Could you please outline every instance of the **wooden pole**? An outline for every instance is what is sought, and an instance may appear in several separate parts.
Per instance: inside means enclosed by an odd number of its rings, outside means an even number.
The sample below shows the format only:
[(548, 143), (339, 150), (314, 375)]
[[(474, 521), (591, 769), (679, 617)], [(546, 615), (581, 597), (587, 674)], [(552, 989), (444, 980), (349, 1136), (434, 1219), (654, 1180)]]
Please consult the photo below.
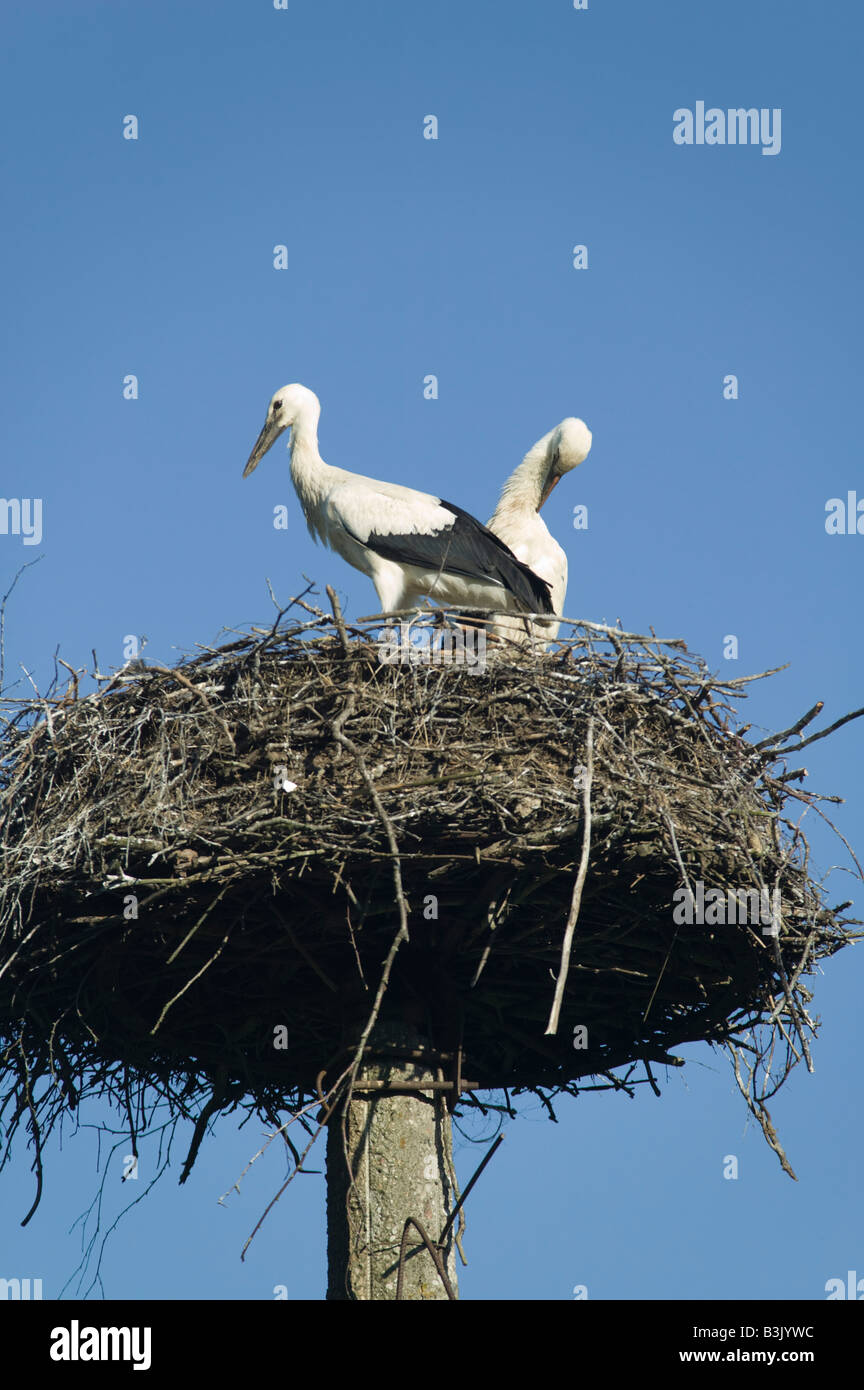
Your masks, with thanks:
[(433, 1246), (441, 1235), (456, 1197), (452, 1185), (452, 1130), (445, 1097), (440, 1091), (395, 1094), (361, 1090), (365, 1081), (418, 1085), (437, 1078), (434, 1066), (397, 1054), (422, 1051), (424, 1041), (414, 1028), (380, 1024), (373, 1030), (351, 1101), (335, 1110), (327, 1130), (328, 1300), (386, 1301), (396, 1299), (401, 1250), (403, 1254), (400, 1298), (407, 1300), (446, 1300), (451, 1296), (441, 1275), (443, 1269), (454, 1297), (457, 1289), (452, 1230), (437, 1261), (425, 1246), (418, 1224)]

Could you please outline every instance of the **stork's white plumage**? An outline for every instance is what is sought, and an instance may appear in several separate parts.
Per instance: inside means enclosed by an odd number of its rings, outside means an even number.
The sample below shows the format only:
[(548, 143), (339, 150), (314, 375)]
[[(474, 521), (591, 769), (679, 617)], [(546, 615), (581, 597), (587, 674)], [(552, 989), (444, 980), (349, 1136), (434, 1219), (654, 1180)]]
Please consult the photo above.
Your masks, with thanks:
[[(591, 449), (592, 434), (581, 419), (569, 417), (537, 441), (504, 485), (496, 510), (488, 524), (490, 529), (509, 546), (513, 553), (550, 587), (554, 614), (563, 615), (567, 586), (567, 558), (563, 549), (551, 534), (539, 514), (539, 510), (563, 475), (583, 462)], [(493, 630), (497, 635), (524, 642), (528, 639), (525, 620), (501, 618), (494, 621)], [(557, 637), (559, 623), (540, 620), (536, 625), (545, 642)]]
[(396, 484), (375, 480), (325, 463), (319, 454), (317, 432), (321, 406), (315, 393), (300, 384), (291, 384), (274, 393), (265, 422), (242, 475), (247, 477), (279, 436), (290, 427), (291, 476), (311, 534), (373, 580), (384, 613), (409, 606), (425, 594), (459, 606), (492, 608), (509, 612), (553, 613), (549, 585), (513, 554), (506, 543), (465, 511), (439, 497)]

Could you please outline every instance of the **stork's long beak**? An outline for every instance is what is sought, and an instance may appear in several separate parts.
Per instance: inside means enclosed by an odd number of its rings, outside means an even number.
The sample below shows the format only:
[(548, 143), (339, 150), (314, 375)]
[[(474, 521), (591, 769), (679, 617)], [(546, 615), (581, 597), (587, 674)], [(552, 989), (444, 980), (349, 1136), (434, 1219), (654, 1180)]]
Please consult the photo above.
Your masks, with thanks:
[(538, 513), (545, 503), (554, 488), (560, 480), (561, 475), (557, 473), (552, 473), (549, 477), (540, 499), (537, 509)]
[(243, 474), (244, 478), (250, 475), (264, 456), (288, 426), (278, 426), (268, 418), (258, 437), (247, 462)]

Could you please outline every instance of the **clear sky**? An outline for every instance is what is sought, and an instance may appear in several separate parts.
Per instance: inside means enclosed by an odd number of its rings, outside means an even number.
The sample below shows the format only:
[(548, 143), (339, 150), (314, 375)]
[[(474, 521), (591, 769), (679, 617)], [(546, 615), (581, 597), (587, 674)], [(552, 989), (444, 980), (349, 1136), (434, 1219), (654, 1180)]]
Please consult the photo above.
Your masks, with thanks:
[[(864, 488), (861, 460), (860, 11), (846, 3), (593, 0), (578, 12), (569, 0), (288, 0), (284, 12), (267, 0), (5, 0), (2, 47), (3, 496), (43, 499), (42, 540), (0, 534), (0, 593), (24, 561), (45, 557), (22, 577), (7, 615), (7, 681), (49, 679), (55, 647), (70, 664), (122, 665), (127, 634), (147, 635), (146, 658), (162, 662), (272, 613), (265, 577), (284, 601), (310, 578), (334, 585), (353, 616), (377, 610), (370, 581), (309, 540), (280, 443), (249, 481), (240, 477), (272, 392), (294, 380), (322, 398), (321, 449), (327, 462), (441, 493), (485, 520), (502, 482), (530, 445), (567, 414), (583, 416), (595, 435), (591, 457), (555, 491), (544, 516), (569, 553), (568, 615), (681, 637), (728, 676), (790, 665), (751, 691), (746, 719), (779, 730), (822, 698), (827, 722), (863, 703), (860, 613), (864, 534), (827, 535), (826, 502)], [(469, 1201), (463, 1298), (568, 1299), (584, 1283), (591, 1298), (823, 1298), (826, 1280), (864, 1269), (860, 1183), (861, 1113), (852, 1089), (859, 1065), (863, 946), (843, 951), (817, 979), (815, 1074), (799, 1069), (771, 1110), (800, 1182), (790, 1182), (747, 1116), (725, 1059), (700, 1046), (655, 1096), (587, 1095), (560, 1105), (558, 1126), (527, 1106)], [(303, 1177), (288, 1190), (241, 1265), (240, 1246), (285, 1173), (281, 1157), (262, 1158), (224, 1209), (215, 1204), (260, 1144), (259, 1128), (222, 1120), (182, 1190), (174, 1167), (120, 1223), (104, 1251), (103, 1291), (113, 1298), (270, 1298), (281, 1283), (293, 1298), (324, 1296), (323, 1178)], [(45, 1198), (28, 1228), (18, 1226), (34, 1195), (27, 1151), (0, 1178), (0, 1277), (42, 1277), (45, 1297), (57, 1297), (81, 1259), (80, 1216), (99, 1185), (96, 1104), (48, 1150)], [(861, 724), (807, 749), (811, 788), (845, 797), (836, 823), (864, 850)], [(707, 107), (782, 110), (782, 148), (674, 143), (674, 111)], [(105, 1177), (103, 1230), (135, 1194), (121, 1182), (122, 1144)], [(463, 1181), (475, 1168), (490, 1130), (472, 1123), (457, 1155)], [(815, 822), (810, 837), (821, 869), (845, 862), (842, 848)], [(828, 880), (833, 902), (862, 893), (840, 869)], [(139, 1190), (156, 1169), (153, 1147), (143, 1149)], [(575, 504), (588, 506), (588, 531), (572, 530)], [(739, 1156), (739, 1180), (723, 1180), (726, 1154)], [(272, 527), (277, 504), (289, 507), (289, 530)], [(427, 115), (438, 117), (438, 140), (422, 137)], [(738, 659), (723, 658), (727, 635), (739, 638)], [(138, 140), (123, 138), (127, 115), (138, 118)], [(573, 268), (575, 245), (587, 246), (587, 268)], [(424, 399), (426, 376), (438, 377), (438, 399)], [(138, 378), (138, 399), (123, 399), (128, 375)]]

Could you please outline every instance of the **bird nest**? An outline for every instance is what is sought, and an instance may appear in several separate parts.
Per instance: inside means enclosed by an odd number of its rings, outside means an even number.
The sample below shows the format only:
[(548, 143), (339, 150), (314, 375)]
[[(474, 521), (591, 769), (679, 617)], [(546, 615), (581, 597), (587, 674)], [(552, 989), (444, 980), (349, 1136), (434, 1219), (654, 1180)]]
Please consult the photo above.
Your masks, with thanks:
[(6, 1139), (26, 1122), (39, 1147), (52, 1123), (86, 1093), (108, 1094), (121, 1106), (134, 1135), (145, 1093), (163, 1098), (177, 1115), (200, 1114), (193, 1151), (215, 1112), (244, 1104), (269, 1117), (334, 1095), (375, 1024), (413, 1025), (429, 1042), (423, 1056), (451, 1104), (491, 1104), (481, 1093), (535, 1091), (547, 1105), (561, 1092), (656, 1083), (654, 1067), (682, 1064), (671, 1049), (699, 1040), (729, 1047), (742, 1093), (786, 1166), (765, 1106), (814, 1034), (807, 981), (818, 963), (852, 939), (846, 903), (832, 907), (811, 875), (798, 812), (817, 800), (786, 762), (820, 705), (782, 735), (753, 743), (735, 723), (731, 700), (746, 694), (746, 680), (717, 680), (683, 645), (582, 623), (565, 624), (554, 654), (499, 645), (479, 671), (434, 648), (381, 647), (380, 619), (347, 626), (304, 604), (311, 618), (203, 650), (172, 668), (141, 665), (97, 680), (98, 692), (82, 695), (78, 680), (11, 709), (1, 749), (0, 1050), (8, 1070), (0, 1110), (9, 1107)]

